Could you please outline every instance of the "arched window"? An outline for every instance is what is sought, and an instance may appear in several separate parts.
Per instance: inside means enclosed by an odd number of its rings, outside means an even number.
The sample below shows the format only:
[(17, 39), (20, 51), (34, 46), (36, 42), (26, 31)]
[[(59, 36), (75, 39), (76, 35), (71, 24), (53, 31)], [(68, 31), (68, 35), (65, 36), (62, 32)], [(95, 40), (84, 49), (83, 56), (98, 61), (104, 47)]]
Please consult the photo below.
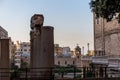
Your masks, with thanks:
[(58, 61), (58, 65), (60, 65), (60, 61)]
[(76, 57), (79, 59), (79, 56)]
[(67, 61), (65, 61), (65, 64), (67, 64)]
[(75, 63), (75, 61), (73, 61), (73, 66)]
[(96, 18), (96, 24), (97, 24), (101, 23), (99, 22), (99, 18)]

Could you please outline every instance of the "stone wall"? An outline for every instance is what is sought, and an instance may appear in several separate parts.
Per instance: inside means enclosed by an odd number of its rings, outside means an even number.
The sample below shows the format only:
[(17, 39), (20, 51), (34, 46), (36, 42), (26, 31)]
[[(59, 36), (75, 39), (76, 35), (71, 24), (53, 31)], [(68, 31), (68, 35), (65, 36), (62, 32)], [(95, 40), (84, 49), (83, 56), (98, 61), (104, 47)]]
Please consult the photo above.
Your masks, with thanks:
[(111, 20), (113, 21), (107, 22), (106, 21), (106, 20), (101, 18), (97, 21), (96, 17), (95, 16), (94, 14), (94, 45), (95, 51), (102, 50), (100, 51), (105, 51), (105, 54), (110, 56), (114, 56), (119, 55), (120, 49), (120, 24), (117, 23), (119, 22), (115, 19)]

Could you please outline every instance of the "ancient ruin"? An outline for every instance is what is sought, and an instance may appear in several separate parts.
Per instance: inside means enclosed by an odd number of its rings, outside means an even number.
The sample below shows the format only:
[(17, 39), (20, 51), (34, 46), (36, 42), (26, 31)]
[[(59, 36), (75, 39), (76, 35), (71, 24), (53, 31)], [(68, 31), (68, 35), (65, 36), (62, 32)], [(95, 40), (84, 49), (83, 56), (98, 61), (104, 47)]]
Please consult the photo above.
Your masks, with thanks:
[[(9, 64), (9, 43), (10, 39), (0, 39), (0, 76), (0, 80), (10, 80), (10, 74), (8, 73), (9, 71), (9, 67), (10, 69)], [(7, 76), (5, 77), (1, 77), (2, 76)]]
[(106, 56), (104, 55), (111, 57), (118, 57), (120, 54), (119, 55), (120, 49), (120, 43), (119, 45), (120, 41), (120, 25), (117, 20), (118, 19), (112, 19), (112, 21), (108, 22), (104, 19), (102, 18), (96, 18), (95, 13), (94, 15), (94, 48), (96, 52), (96, 54), (94, 55), (99, 56)]
[[(30, 24), (31, 29), (30, 34), (31, 50), (31, 68), (36, 69), (36, 68), (39, 69), (45, 69), (45, 72), (48, 68), (52, 68), (54, 65), (54, 43), (53, 30), (54, 28), (50, 26), (43, 26), (44, 18), (44, 16), (40, 14), (36, 14), (32, 16), (31, 19), (31, 26)], [(38, 69), (37, 71), (39, 71)]]

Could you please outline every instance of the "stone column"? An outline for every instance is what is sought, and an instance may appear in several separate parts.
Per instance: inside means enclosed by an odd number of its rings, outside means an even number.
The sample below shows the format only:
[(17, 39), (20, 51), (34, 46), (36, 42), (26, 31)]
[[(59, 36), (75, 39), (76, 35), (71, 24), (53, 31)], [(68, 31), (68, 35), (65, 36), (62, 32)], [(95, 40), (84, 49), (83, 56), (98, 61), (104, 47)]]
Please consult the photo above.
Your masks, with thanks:
[[(33, 79), (35, 77), (41, 77), (41, 76), (45, 78), (43, 79), (47, 78), (44, 76), (50, 77), (51, 73), (52, 73), (51, 69), (54, 65), (54, 38), (53, 31), (53, 27), (49, 26), (43, 26), (43, 23), (44, 19), (43, 15), (37, 14), (36, 14), (32, 16), (31, 21), (31, 30), (30, 34), (31, 44), (31, 68), (35, 68), (31, 70), (32, 75)], [(37, 73), (38, 72), (40, 73)]]
[[(0, 39), (0, 80), (10, 80), (9, 67), (10, 63), (9, 65), (9, 39)], [(4, 77), (5, 75), (7, 77)], [(2, 75), (3, 77), (1, 77)], [(1, 74), (1, 72), (2, 72), (2, 73)]]
[(39, 29), (33, 32), (31, 30), (31, 68), (40, 68), (40, 64), (39, 63), (41, 62), (39, 62), (41, 58), (41, 56), (39, 56), (41, 53), (41, 30)]
[(41, 31), (42, 29), (41, 34), (41, 54), (39, 54), (40, 58), (40, 67), (43, 67), (44, 68), (43, 72), (44, 70), (44, 73), (40, 75), (43, 75), (45, 77), (52, 77), (52, 73), (51, 75), (52, 71), (53, 66), (54, 68), (54, 39), (53, 30), (54, 28), (50, 26), (45, 26), (43, 27), (42, 27)]
[(31, 22), (30, 26), (31, 28), (30, 35), (31, 49), (31, 68), (40, 68), (40, 64), (39, 63), (41, 56), (38, 55), (42, 53), (40, 53), (41, 51), (41, 27), (43, 26), (44, 16), (41, 14), (36, 14), (32, 16), (31, 19), (30, 24)]
[(54, 36), (53, 32), (54, 28), (50, 26), (44, 26), (43, 28), (42, 26), (41, 36), (42, 40), (41, 41), (41, 55), (39, 56), (42, 56), (40, 63), (41, 63), (41, 67), (53, 67), (54, 65)]

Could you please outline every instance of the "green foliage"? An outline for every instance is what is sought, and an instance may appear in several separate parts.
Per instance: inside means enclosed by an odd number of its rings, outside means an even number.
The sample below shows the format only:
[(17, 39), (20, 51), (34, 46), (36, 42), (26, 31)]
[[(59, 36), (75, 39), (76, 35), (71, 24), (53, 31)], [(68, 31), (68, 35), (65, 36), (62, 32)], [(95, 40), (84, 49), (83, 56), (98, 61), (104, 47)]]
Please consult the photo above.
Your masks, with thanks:
[(74, 67), (56, 67), (54, 71), (56, 73), (62, 74), (61, 73), (63, 74), (70, 73), (78, 72), (82, 72), (82, 70)]
[(86, 74), (86, 77), (95, 77), (95, 75), (92, 71), (88, 71)]
[(81, 74), (80, 74), (76, 76), (76, 79), (81, 79), (82, 78)]
[(27, 62), (22, 60), (21, 61), (21, 68), (28, 68), (29, 66)]
[(19, 77), (20, 75), (20, 71), (18, 67), (16, 66), (15, 66), (11, 68), (11, 74), (10, 75), (11, 79), (16, 78), (14, 77)]
[[(91, 10), (96, 14), (97, 18), (102, 17), (106, 19), (107, 21), (111, 21), (115, 15), (117, 20), (118, 18), (118, 22), (120, 22), (120, 0), (91, 0), (90, 5)], [(116, 15), (117, 12), (118, 15)]]

